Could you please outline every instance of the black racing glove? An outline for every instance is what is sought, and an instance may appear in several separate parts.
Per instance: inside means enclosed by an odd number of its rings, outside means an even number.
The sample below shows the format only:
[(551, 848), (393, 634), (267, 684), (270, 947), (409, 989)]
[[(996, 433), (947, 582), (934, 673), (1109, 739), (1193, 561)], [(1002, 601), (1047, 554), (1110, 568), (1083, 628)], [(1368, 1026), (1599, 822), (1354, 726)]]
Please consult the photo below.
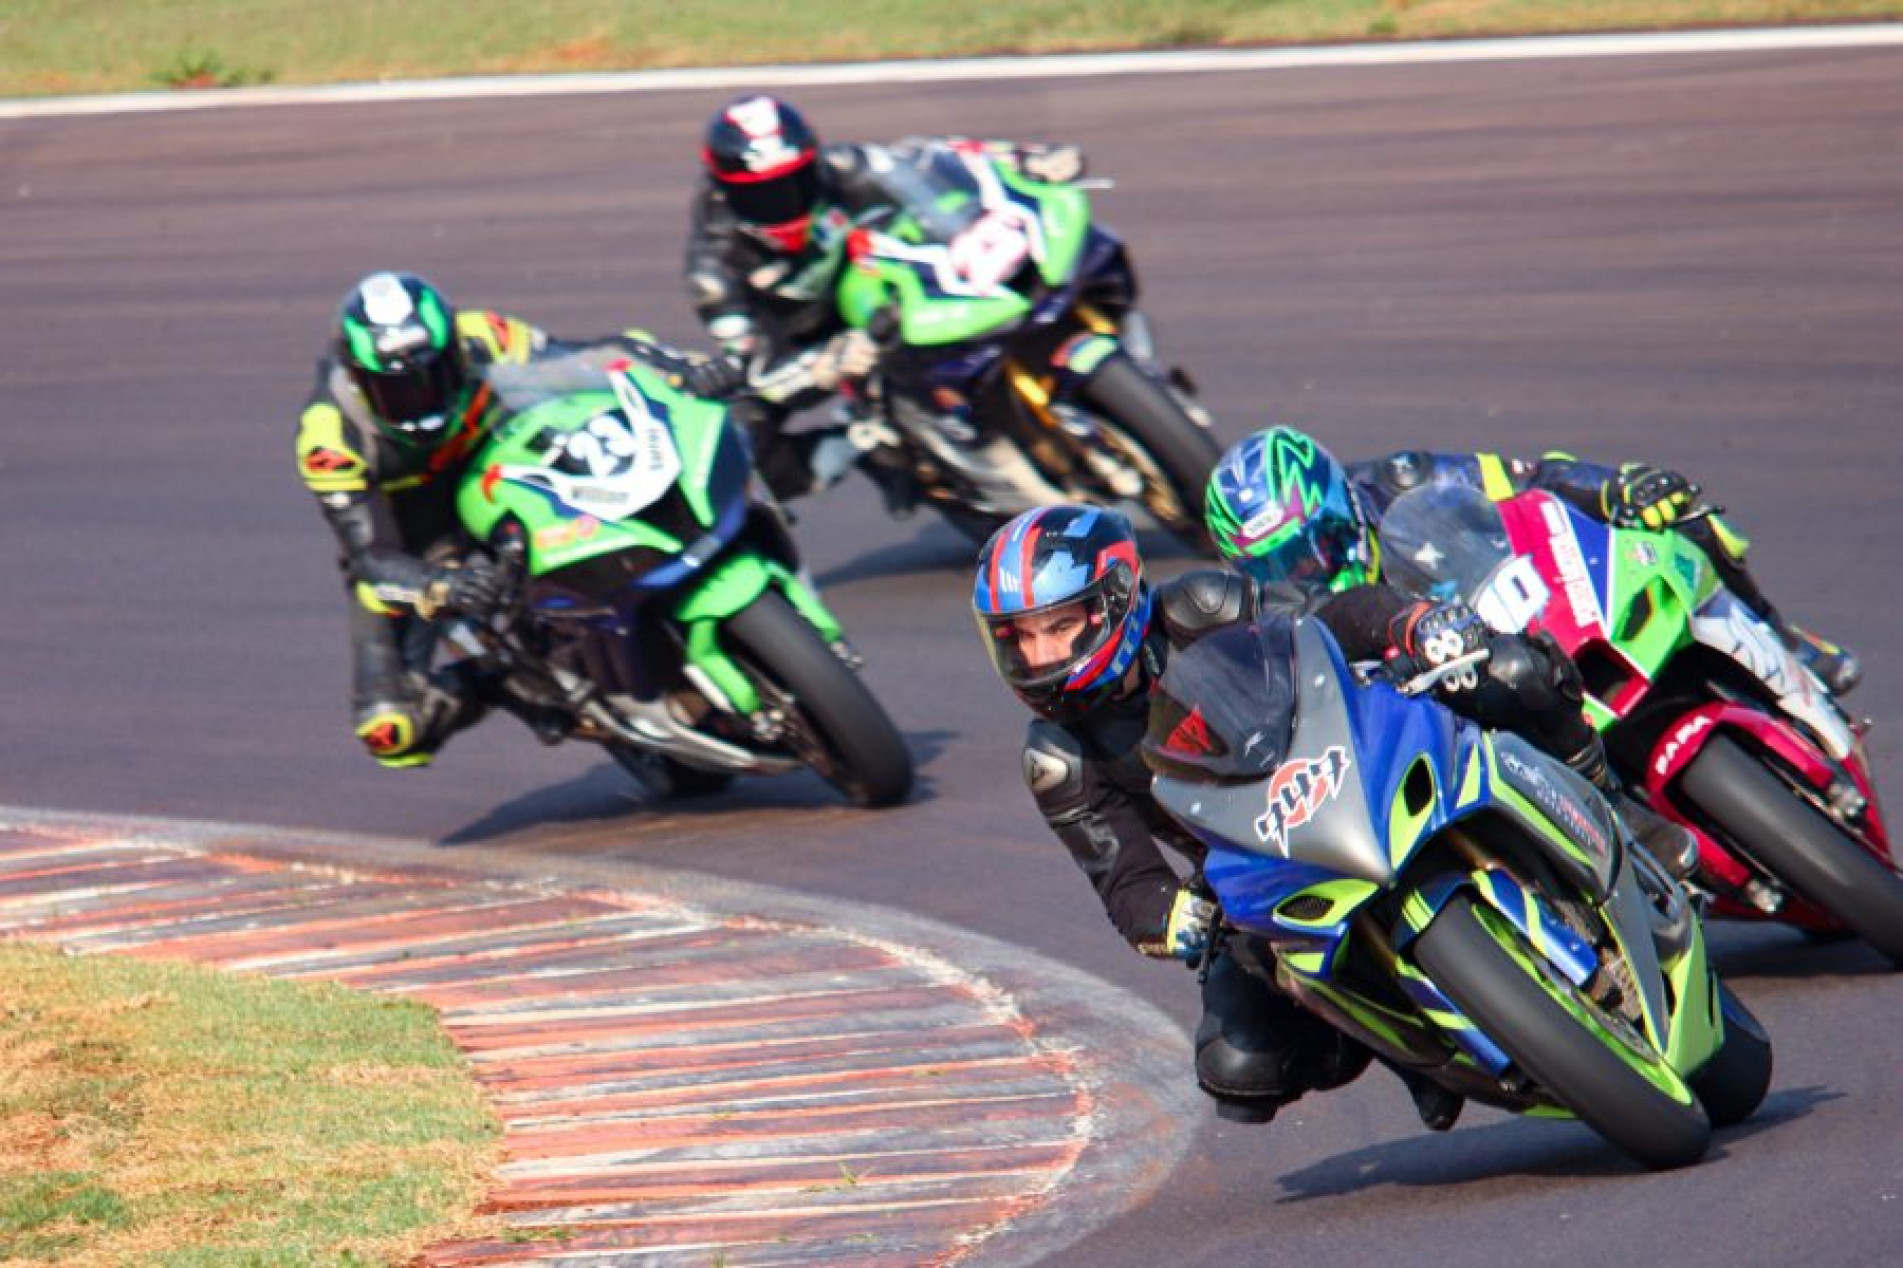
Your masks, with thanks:
[(502, 579), (492, 564), (482, 559), (473, 559), (459, 566), (440, 568), (425, 589), (422, 600), (417, 603), (418, 611), (427, 618), (449, 615), (480, 619), (490, 616), (502, 606), (504, 591)]
[(1625, 465), (1601, 487), (1601, 502), (1607, 522), (1622, 528), (1644, 528), (1656, 531), (1664, 530), (1693, 508), (1701, 491), (1697, 485), (1678, 472), (1642, 464)]
[(740, 358), (728, 354), (709, 357), (695, 357), (688, 359), (676, 376), (681, 387), (691, 395), (706, 399), (723, 399), (734, 394), (746, 384), (747, 376), (745, 364)]
[[(1466, 604), (1457, 600), (1443, 603), (1420, 602), (1394, 617), (1389, 624), (1389, 673), (1398, 679), (1410, 678), (1486, 647), (1490, 631), (1483, 619)], [(1440, 682), (1437, 689), (1450, 695), (1477, 687), (1480, 672), (1471, 668)]]

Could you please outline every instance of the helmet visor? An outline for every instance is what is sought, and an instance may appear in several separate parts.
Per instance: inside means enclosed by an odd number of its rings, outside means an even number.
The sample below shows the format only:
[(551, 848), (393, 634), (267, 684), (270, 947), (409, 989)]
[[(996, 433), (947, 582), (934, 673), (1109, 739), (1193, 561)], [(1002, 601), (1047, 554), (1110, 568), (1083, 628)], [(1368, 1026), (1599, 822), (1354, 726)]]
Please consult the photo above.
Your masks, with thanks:
[(730, 207), (741, 221), (758, 226), (777, 226), (800, 220), (811, 214), (820, 194), (818, 168), (809, 152), (793, 170), (758, 179), (746, 173), (732, 174), (724, 173), (718, 176)]
[(454, 357), (441, 353), (416, 358), (403, 367), (380, 372), (353, 365), (350, 371), (378, 419), (391, 429), (407, 434), (422, 434), (442, 429), (462, 385)]
[(1306, 521), (1289, 525), (1285, 536), (1271, 542), (1261, 553), (1242, 557), (1232, 561), (1247, 575), (1261, 583), (1289, 583), (1310, 594), (1368, 580), (1367, 571), (1370, 560), (1360, 523), (1347, 509), (1328, 504)]
[(995, 668), (1006, 684), (1021, 692), (1038, 693), (1060, 687), (1094, 660), (1118, 635), (1118, 623), (1111, 618), (1109, 597), (1100, 590), (1045, 609), (997, 617), (979, 615), (978, 622)]

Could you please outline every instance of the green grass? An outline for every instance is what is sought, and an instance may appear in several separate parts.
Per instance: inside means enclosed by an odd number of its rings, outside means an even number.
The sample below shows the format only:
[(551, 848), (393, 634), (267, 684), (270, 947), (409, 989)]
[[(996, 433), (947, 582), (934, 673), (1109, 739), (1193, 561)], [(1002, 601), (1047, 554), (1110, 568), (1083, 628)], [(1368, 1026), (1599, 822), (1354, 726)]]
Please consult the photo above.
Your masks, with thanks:
[(1903, 16), (1903, 0), (1182, 0), (1020, 0), (1012, 4), (907, 0), (723, 0), (720, 4), (653, 0), (329, 0), (10, 0), (0, 8), (0, 96), (265, 83), (309, 83), (403, 77), (1102, 49), (1431, 37), (1482, 34), (1864, 19)]
[(380, 1264), (400, 1261), (440, 1236), (473, 1231), (469, 1218), (496, 1152), (498, 1129), (430, 1010), (416, 1004), (357, 995), (330, 986), (275, 983), (178, 965), (106, 957), (70, 959), (43, 947), (0, 943), (0, 1260), (9, 1263), (200, 1265)]

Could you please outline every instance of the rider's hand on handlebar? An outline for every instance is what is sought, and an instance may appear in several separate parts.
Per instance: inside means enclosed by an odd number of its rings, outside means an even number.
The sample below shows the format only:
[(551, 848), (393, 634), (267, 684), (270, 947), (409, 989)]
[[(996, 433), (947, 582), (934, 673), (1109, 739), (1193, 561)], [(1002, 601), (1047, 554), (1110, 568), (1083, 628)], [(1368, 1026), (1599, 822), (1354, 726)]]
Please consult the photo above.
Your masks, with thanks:
[(1020, 146), (1017, 156), (1017, 165), (1024, 175), (1039, 182), (1050, 184), (1068, 184), (1080, 179), (1085, 171), (1085, 161), (1080, 147), (1068, 144)]
[(1186, 888), (1178, 890), (1172, 905), (1165, 934), (1165, 945), (1170, 956), (1187, 962), (1193, 966), (1199, 963), (1209, 944), (1211, 928), (1217, 912), (1215, 904)]
[[(1463, 601), (1439, 603), (1419, 602), (1390, 621), (1389, 635), (1391, 647), (1388, 660), (1390, 676), (1401, 681), (1438, 669), (1456, 660), (1484, 650), (1490, 631), (1483, 619)], [(1438, 689), (1449, 694), (1476, 688), (1480, 679), (1476, 667), (1470, 666), (1437, 682)]]
[(678, 374), (678, 385), (691, 395), (705, 399), (720, 399), (730, 396), (746, 385), (748, 372), (742, 358), (732, 355), (720, 355), (711, 357), (696, 356), (689, 359)]
[(1626, 465), (1601, 488), (1601, 502), (1608, 522), (1617, 527), (1663, 530), (1693, 510), (1701, 489), (1679, 472), (1635, 463)]
[(479, 619), (489, 616), (502, 606), (505, 586), (496, 568), (486, 560), (477, 558), (463, 564), (439, 569), (425, 590), (424, 601), (417, 605), (426, 617), (443, 614)]
[(834, 391), (843, 380), (865, 378), (877, 366), (878, 346), (864, 330), (853, 329), (841, 333), (821, 349), (811, 368), (813, 385), (823, 391)]

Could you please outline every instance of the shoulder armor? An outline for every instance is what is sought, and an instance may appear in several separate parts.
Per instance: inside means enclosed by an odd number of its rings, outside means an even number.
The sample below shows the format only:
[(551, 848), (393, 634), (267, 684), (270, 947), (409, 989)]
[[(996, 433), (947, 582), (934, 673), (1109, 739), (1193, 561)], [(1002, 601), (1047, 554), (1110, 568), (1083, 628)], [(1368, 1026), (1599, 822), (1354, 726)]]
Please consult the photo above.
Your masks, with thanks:
[(301, 417), (296, 443), (296, 452), (299, 474), (309, 489), (320, 495), (343, 494), (361, 491), (368, 487), (369, 467), (355, 433), (336, 404), (322, 399), (308, 404)]
[(1043, 719), (1033, 720), (1028, 728), (1023, 753), (1023, 774), (1027, 786), (1048, 818), (1082, 808), (1085, 788), (1083, 749), (1077, 738), (1060, 725)]
[(1184, 646), (1214, 630), (1252, 616), (1254, 606), (1251, 583), (1239, 573), (1227, 569), (1200, 568), (1158, 586), (1156, 594), (1156, 609), (1162, 618), (1169, 642), (1175, 646)]
[(457, 317), (457, 333), (484, 364), (522, 364), (528, 361), (546, 345), (547, 337), (542, 331), (523, 321), (490, 311), (461, 311)]

